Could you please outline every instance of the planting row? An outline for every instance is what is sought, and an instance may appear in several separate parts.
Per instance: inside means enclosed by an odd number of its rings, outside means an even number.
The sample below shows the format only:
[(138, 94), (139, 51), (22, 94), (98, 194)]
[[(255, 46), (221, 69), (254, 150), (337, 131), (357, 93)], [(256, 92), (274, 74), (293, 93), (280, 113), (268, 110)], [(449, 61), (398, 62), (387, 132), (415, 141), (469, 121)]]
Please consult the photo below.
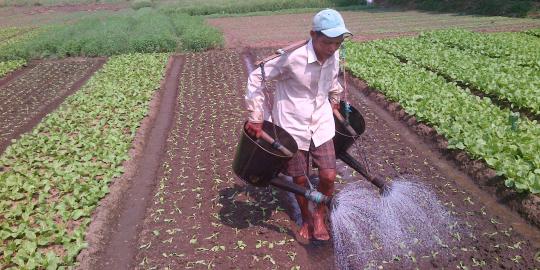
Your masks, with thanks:
[(85, 247), (84, 233), (90, 221), (90, 215), (100, 199), (107, 194), (109, 181), (122, 173), (121, 163), (128, 159), (128, 153), (138, 125), (147, 112), (149, 99), (160, 84), (167, 58), (167, 54), (134, 54), (114, 57), (74, 95), (70, 96), (60, 108), (46, 117), (33, 131), (24, 135), (7, 149), (0, 158), (0, 245), (5, 247), (0, 255), (0, 266), (30, 269), (41, 267), (55, 269), (61, 265), (70, 266), (81, 249)]
[(248, 188), (235, 178), (231, 169), (232, 160), (242, 122), (242, 99), (239, 93), (245, 86), (243, 67), (239, 54), (224, 50), (187, 55), (180, 81), (175, 122), (167, 140), (167, 146), (157, 179), (156, 192), (149, 207), (138, 245), (137, 264), (144, 269), (233, 269), (238, 268), (263, 269), (300, 269), (295, 241), (290, 237), (287, 216), (281, 210), (277, 194), (267, 189)]
[[(90, 74), (99, 62), (97, 59), (72, 60), (45, 62), (40, 63), (14, 80), (0, 88), (0, 154), (10, 142), (10, 141), (20, 134), (30, 129), (32, 124), (45, 114), (51, 104), (59, 104), (60, 100), (74, 91), (73, 87), (78, 83), (81, 84)], [(24, 60), (20, 60), (17, 62), (24, 62)]]
[(99, 14), (88, 16), (74, 23), (49, 27), (49, 31), (35, 36), (22, 42), (3, 47), (0, 53), (0, 60), (19, 59), (27, 59), (45, 57), (90, 56), (106, 56), (138, 52), (144, 53), (161, 52), (172, 52), (178, 50), (203, 50), (209, 48), (222, 46), (222, 36), (219, 31), (206, 25), (201, 17), (195, 17), (180, 13), (167, 13), (163, 11), (150, 9), (141, 9), (137, 11), (128, 11), (117, 14)]
[(420, 120), (429, 123), (448, 139), (450, 148), (464, 149), (476, 158), (482, 158), (499, 173), (506, 176), (506, 185), (521, 190), (525, 190), (535, 193), (540, 192), (540, 132), (540, 127), (536, 122), (532, 122), (525, 118), (516, 118), (514, 122), (508, 120), (515, 116), (511, 111), (494, 106), (490, 100), (477, 97), (432, 72), (412, 63), (403, 63), (397, 58), (381, 50), (373, 43), (359, 44), (347, 43), (349, 62), (348, 67), (354, 75), (367, 81), (369, 85), (382, 91), (389, 98), (400, 103), (408, 113), (415, 116)]
[(538, 37), (540, 37), (540, 28), (534, 28), (536, 29), (531, 29), (524, 32), (526, 34)]
[(16, 56), (12, 54), (14, 49), (20, 50), (20, 47), (27, 42), (29, 42), (41, 34), (45, 35), (48, 31), (49, 27), (44, 27), (42, 28), (33, 29), (19, 28), (7, 28), (8, 30), (3, 30), (13, 34), (9, 38), (3, 39), (5, 40), (0, 39), (0, 62), (8, 60), (17, 60), (21, 58)]
[(0, 28), (0, 42), (4, 42), (4, 41), (13, 37), (17, 35), (23, 31), (23, 29), (22, 28), (12, 27), (8, 27), (6, 28)]
[(20, 59), (18, 60), (14, 60), (10, 61), (0, 62), (0, 78), (10, 72), (17, 69), (26, 64), (26, 60)]
[[(487, 34), (474, 32), (458, 29), (436, 31), (422, 34), (421, 38), (430, 41), (444, 44), (461, 49), (471, 50), (490, 57), (499, 58), (504, 62), (532, 67), (538, 70), (540, 66), (540, 39), (531, 35), (519, 32), (506, 32)], [(536, 30), (529, 30), (532, 33)]]
[(454, 81), (459, 82), (488, 94), (494, 95), (509, 101), (517, 107), (524, 108), (534, 114), (540, 115), (540, 70), (525, 66), (516, 65), (496, 59), (474, 51), (451, 47), (438, 43), (433, 43), (421, 38), (403, 38), (376, 42), (374, 45), (393, 55), (397, 56), (403, 60), (411, 61), (445, 76)]

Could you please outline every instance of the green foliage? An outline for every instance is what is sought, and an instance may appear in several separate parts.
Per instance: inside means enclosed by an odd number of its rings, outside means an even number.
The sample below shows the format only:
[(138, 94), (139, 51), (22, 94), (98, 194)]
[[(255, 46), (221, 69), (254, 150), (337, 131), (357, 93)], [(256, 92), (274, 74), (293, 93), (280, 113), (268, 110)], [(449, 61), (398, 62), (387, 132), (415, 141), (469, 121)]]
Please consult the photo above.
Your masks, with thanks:
[(408, 6), (415, 6), (416, 8), (435, 11), (452, 12), (462, 12), (472, 14), (492, 15), (493, 16), (500, 15), (507, 16), (526, 17), (529, 12), (533, 12), (535, 8), (534, 0), (480, 0), (476, 1), (464, 0), (454, 0), (450, 1), (444, 0), (388, 0), (387, 2), (392, 4)]
[(26, 64), (26, 61), (21, 59), (19, 60), (14, 60), (10, 61), (0, 62), (0, 78), (6, 74), (23, 66)]
[(531, 29), (523, 32), (525, 33), (525, 34), (534, 36), (539, 37), (540, 37), (540, 28), (534, 28), (536, 29)]
[(154, 5), (152, 1), (153, 0), (134, 0), (131, 4), (131, 8), (135, 10), (137, 10), (146, 7), (153, 7)]
[(501, 175), (506, 177), (505, 184), (519, 191), (526, 191), (534, 193), (540, 193), (540, 139), (540, 127), (536, 121), (531, 121), (524, 117), (520, 118), (507, 109), (502, 109), (495, 105), (488, 99), (475, 96), (468, 91), (448, 82), (444, 78), (413, 63), (403, 63), (397, 58), (378, 48), (376, 42), (368, 43), (347, 43), (348, 67), (354, 75), (367, 81), (369, 85), (382, 91), (389, 99), (399, 102), (408, 113), (415, 116), (421, 121), (431, 124), (437, 131), (448, 139), (450, 148), (464, 149), (473, 157), (483, 159)]
[[(467, 31), (462, 36), (460, 31), (442, 31), (423, 35), (419, 38), (406, 38), (375, 42), (374, 46), (400, 58), (409, 61), (436, 72), (452, 80), (466, 85), (488, 94), (494, 95), (501, 99), (509, 101), (515, 107), (523, 108), (536, 115), (540, 115), (540, 53), (538, 49), (540, 42), (537, 38), (517, 33), (499, 33), (495, 37), (484, 34), (470, 34), (479, 36), (472, 40)], [(516, 40), (516, 34), (532, 39), (522, 44), (523, 53), (512, 58), (511, 42)], [(439, 36), (453, 41), (454, 47), (438, 41), (433, 35)], [(490, 38), (496, 38), (492, 43), (485, 41)], [(513, 37), (504, 42), (507, 34)], [(503, 49), (506, 45), (511, 48)], [(474, 49), (469, 49), (468, 44)], [(483, 35), (489, 37), (483, 39)]]
[(172, 13), (166, 14), (159, 11), (147, 8), (143, 8), (136, 11), (131, 11), (119, 14), (107, 16), (92, 16), (84, 18), (74, 24), (56, 26), (45, 32), (25, 41), (10, 45), (0, 52), (0, 60), (17, 59), (26, 59), (46, 57), (91, 56), (107, 56), (130, 53), (141, 52), (147, 53), (154, 52), (173, 52), (179, 50), (202, 50), (221, 46), (223, 42), (221, 33), (205, 24), (203, 19), (180, 13)]
[(90, 216), (100, 200), (107, 194), (110, 181), (122, 174), (122, 163), (129, 158), (128, 153), (136, 131), (143, 117), (147, 114), (149, 101), (155, 90), (159, 88), (168, 58), (167, 54), (134, 54), (112, 57), (104, 67), (94, 75), (82, 89), (68, 98), (60, 108), (46, 117), (32, 132), (27, 133), (7, 148), (0, 158), (0, 240), (2, 247), (0, 265), (23, 269), (56, 269), (60, 266), (70, 268), (80, 250), (86, 247), (84, 233), (90, 221)]
[(255, 1), (251, 0), (244, 0), (240, 1), (198, 1), (191, 3), (183, 3), (187, 1), (181, 1), (177, 4), (164, 7), (163, 10), (169, 14), (172, 13), (187, 13), (191, 15), (229, 14), (235, 14), (262, 11), (274, 11), (286, 9), (303, 8), (321, 8), (347, 6), (357, 5), (361, 2), (364, 3), (366, 1), (342, 0), (296, 0), (292, 1), (288, 0), (259, 0)]

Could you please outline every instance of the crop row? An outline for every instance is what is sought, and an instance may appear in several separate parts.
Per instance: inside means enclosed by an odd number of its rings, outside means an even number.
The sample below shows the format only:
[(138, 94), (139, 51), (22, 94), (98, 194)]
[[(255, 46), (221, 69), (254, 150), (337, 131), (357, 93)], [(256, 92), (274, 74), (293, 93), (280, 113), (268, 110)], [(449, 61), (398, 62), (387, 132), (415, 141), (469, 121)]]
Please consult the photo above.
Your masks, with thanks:
[(536, 29), (531, 29), (523, 32), (526, 34), (538, 37), (540, 37), (540, 28), (534, 28)]
[(15, 137), (42, 115), (43, 115), (51, 104), (58, 104), (61, 100), (72, 92), (75, 84), (80, 81), (85, 79), (100, 62), (95, 59), (68, 59), (70, 60), (44, 62), (38, 63), (36, 66), (24, 73), (16, 79), (3, 86), (0, 92), (0, 154), (3, 150), (3, 146), (9, 144), (9, 141)]
[(107, 56), (139, 52), (140, 53), (153, 53), (172, 52), (178, 50), (192, 50), (196, 51), (221, 46), (223, 41), (222, 34), (216, 29), (206, 25), (202, 17), (196, 17), (181, 13), (167, 13), (161, 10), (147, 9), (139, 9), (106, 16), (102, 14), (89, 15), (73, 23), (48, 27), (48, 31), (38, 35), (21, 43), (10, 45), (0, 49), (0, 60), (25, 59), (48, 57), (90, 56)]
[(45, 27), (43, 28), (38, 28), (29, 30), (21, 31), (17, 35), (2, 41), (0, 39), (0, 61), (11, 60), (17, 60), (22, 57), (16, 57), (12, 56), (12, 48), (19, 48), (26, 42), (31, 40), (41, 34), (45, 34), (51, 28)]
[(495, 95), (502, 99), (506, 99), (518, 107), (524, 108), (540, 116), (540, 70), (532, 68), (503, 62), (474, 51), (445, 46), (440, 43), (433, 43), (421, 38), (402, 38), (392, 40), (380, 41), (373, 43), (379, 48), (408, 61), (411, 61), (450, 78), (454, 81), (459, 82), (488, 94)]
[(10, 61), (0, 62), (0, 77), (1, 77), (10, 72), (17, 69), (26, 64), (26, 60), (19, 59), (21, 60), (14, 60)]
[(25, 30), (24, 29), (16, 27), (8, 27), (4, 28), (0, 28), (0, 43), (3, 42), (3, 41), (15, 36), (21, 32)]
[(459, 29), (450, 29), (452, 30), (435, 31), (422, 34), (421, 38), (427, 40), (452, 46), (461, 49), (472, 50), (490, 57), (499, 58), (503, 61), (531, 67), (540, 70), (540, 39), (522, 32), (506, 32), (486, 34), (473, 32)]
[(410, 63), (403, 63), (397, 58), (379, 49), (372, 43), (358, 44), (348, 43), (349, 59), (348, 67), (354, 75), (367, 81), (369, 85), (376, 88), (385, 93), (389, 99), (399, 102), (409, 114), (414, 115), (420, 120), (428, 123), (435, 127), (437, 131), (448, 139), (450, 148), (464, 149), (474, 157), (483, 159), (499, 173), (506, 176), (505, 184), (518, 190), (525, 190), (535, 193), (540, 193), (540, 127), (536, 122), (532, 122), (525, 118), (517, 119), (514, 126), (509, 120), (515, 115), (507, 109), (501, 109), (488, 99), (475, 96), (452, 83), (448, 83), (444, 78), (417, 65)]
[(4, 247), (0, 256), (0, 265), (28, 269), (41, 268), (54, 269), (61, 265), (71, 266), (77, 253), (85, 246), (84, 233), (90, 221), (90, 215), (99, 201), (108, 191), (108, 183), (122, 173), (121, 163), (128, 159), (128, 153), (138, 125), (147, 112), (149, 100), (164, 74), (164, 67), (168, 56), (164, 54), (134, 54), (112, 57), (104, 67), (91, 78), (85, 86), (74, 95), (70, 96), (60, 108), (46, 117), (32, 132), (24, 135), (7, 149), (0, 158), (0, 245)]

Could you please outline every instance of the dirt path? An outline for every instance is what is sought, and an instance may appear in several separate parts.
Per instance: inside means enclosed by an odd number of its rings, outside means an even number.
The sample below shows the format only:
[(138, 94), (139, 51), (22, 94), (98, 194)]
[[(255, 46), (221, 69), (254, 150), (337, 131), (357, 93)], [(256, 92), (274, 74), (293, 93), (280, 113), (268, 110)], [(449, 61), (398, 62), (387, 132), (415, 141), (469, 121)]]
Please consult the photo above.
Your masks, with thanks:
[[(271, 188), (254, 188), (243, 183), (232, 174), (231, 165), (243, 118), (243, 94), (246, 72), (241, 55), (232, 49), (187, 55), (181, 74), (175, 75), (179, 70), (169, 71), (168, 82), (173, 78), (180, 84), (173, 119), (162, 119), (159, 115), (156, 121), (173, 122), (166, 139), (163, 133), (151, 137), (165, 144), (150, 140), (148, 146), (154, 143), (159, 145), (147, 149), (154, 153), (142, 156), (144, 166), (139, 167), (133, 185), (138, 191), (125, 190), (124, 210), (120, 209), (111, 220), (112, 229), (101, 237), (111, 240), (97, 259), (101, 264), (91, 264), (93, 269), (115, 268), (124, 269), (180, 269), (184, 268), (237, 269), (333, 269), (334, 263), (332, 242), (301, 243), (295, 240), (297, 209), (291, 196)], [(401, 122), (394, 119), (357, 89), (350, 85), (349, 100), (366, 117), (367, 129), (358, 147), (349, 152), (354, 156), (367, 158), (373, 171), (389, 178), (406, 174), (414, 175), (418, 182), (433, 189), (441, 202), (456, 218), (448, 237), (435, 249), (385, 258), (372, 262), (373, 267), (382, 266), (386, 269), (477, 267), (491, 269), (532, 269), (539, 266), (537, 245), (540, 233), (535, 229), (530, 227), (515, 214), (497, 204), (493, 198), (483, 195), (468, 177), (414, 134)], [(362, 180), (339, 161), (339, 187), (348, 182)], [(269, 54), (270, 49), (254, 51), (257, 56)], [(161, 147), (164, 147), (162, 159), (158, 159)], [(163, 98), (170, 108), (171, 98)], [(144, 205), (148, 208), (142, 217)], [(156, 129), (156, 134), (166, 129)]]
[(55, 61), (39, 61), (31, 63), (26, 67), (10, 74), (0, 81), (0, 134), (0, 154), (6, 149), (13, 139), (17, 139), (22, 134), (29, 131), (40, 122), (42, 118), (57, 108), (65, 99), (76, 91), (105, 63), (106, 59), (102, 58), (78, 58)]

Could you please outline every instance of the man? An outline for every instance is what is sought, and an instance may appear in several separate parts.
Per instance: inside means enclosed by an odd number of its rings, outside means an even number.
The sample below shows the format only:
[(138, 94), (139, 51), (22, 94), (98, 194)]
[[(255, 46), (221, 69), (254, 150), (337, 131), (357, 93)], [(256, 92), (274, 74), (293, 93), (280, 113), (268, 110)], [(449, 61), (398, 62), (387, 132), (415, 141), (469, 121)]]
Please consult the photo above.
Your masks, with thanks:
[[(269, 61), (264, 64), (264, 74), (259, 67), (249, 75), (245, 100), (249, 114), (245, 130), (251, 136), (259, 138), (262, 128), (263, 119), (272, 119), (273, 123), (285, 129), (297, 142), (299, 150), (287, 164), (284, 173), (292, 177), (295, 183), (304, 186), (308, 185), (309, 156), (312, 157), (313, 165), (318, 168), (319, 180), (318, 190), (329, 197), (333, 193), (336, 174), (336, 160), (332, 138), (335, 134), (335, 127), (332, 110), (339, 107), (340, 94), (343, 90), (338, 81), (339, 65), (339, 55), (338, 50), (345, 37), (351, 34), (346, 28), (343, 19), (337, 11), (330, 9), (325, 9), (314, 15), (310, 39), (305, 45)], [(325, 221), (327, 209), (325, 205), (317, 205), (312, 216), (308, 208), (308, 202), (304, 197), (296, 196), (301, 211), (303, 223), (298, 232), (299, 236), (306, 239), (328, 240), (330, 236)], [(276, 89), (270, 111), (265, 111), (265, 90), (263, 80), (263, 73), (266, 80), (276, 80)]]

